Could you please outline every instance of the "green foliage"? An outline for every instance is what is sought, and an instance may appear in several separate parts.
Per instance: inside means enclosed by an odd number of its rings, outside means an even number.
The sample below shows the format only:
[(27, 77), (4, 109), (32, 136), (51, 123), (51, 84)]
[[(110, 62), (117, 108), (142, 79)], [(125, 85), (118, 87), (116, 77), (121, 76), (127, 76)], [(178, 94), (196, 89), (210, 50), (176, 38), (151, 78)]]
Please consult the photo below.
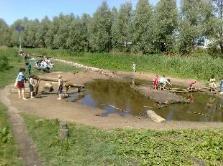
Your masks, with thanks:
[(132, 11), (132, 4), (129, 2), (124, 3), (126, 4), (122, 4), (118, 12), (114, 17), (114, 22), (112, 25), (112, 33), (113, 47), (114, 49), (118, 49), (121, 51), (128, 51), (129, 49), (128, 43), (132, 41), (131, 34), (131, 29)]
[(20, 160), (19, 159), (18, 152), (16, 148), (14, 140), (12, 136), (11, 129), (7, 121), (8, 118), (6, 114), (6, 109), (0, 102), (0, 148), (0, 165), (2, 166), (6, 166), (13, 165), (18, 166), (22, 165), (22, 161)]
[(2, 55), (4, 56), (0, 56), (0, 71), (3, 71), (8, 69), (9, 67), (9, 60), (6, 56)]
[(133, 38), (133, 44), (132, 48), (134, 52), (140, 52), (145, 53), (152, 52), (153, 50), (153, 43), (152, 45), (153, 39), (153, 26), (152, 17), (153, 15), (152, 8), (147, 0), (139, 0), (137, 4), (135, 14), (133, 20), (132, 26)]
[(180, 18), (179, 23), (179, 29), (177, 41), (176, 41), (179, 52), (183, 54), (187, 54), (191, 52), (196, 45), (196, 40), (200, 37), (207, 36), (211, 33), (212, 29), (211, 29), (209, 24), (211, 20), (213, 17), (213, 9), (211, 3), (208, 1), (199, 0), (195, 1), (191, 0), (183, 0)]
[[(222, 64), (223, 60), (220, 58), (213, 58), (209, 56), (205, 53), (193, 53), (197, 55), (195, 56), (187, 57), (177, 56), (153, 55), (140, 55), (142, 56), (134, 55), (112, 54), (106, 53), (108, 54), (102, 53), (75, 53), (69, 52), (65, 50), (59, 50), (37, 49), (30, 49), (29, 52), (37, 55), (41, 55), (46, 54), (49, 56), (60, 58), (82, 63), (88, 65), (96, 67), (118, 71), (118, 70), (127, 71), (132, 71), (132, 62), (135, 62), (136, 64), (137, 71), (150, 72), (154, 73), (187, 78), (192, 78), (200, 80), (209, 80), (209, 79), (213, 73), (217, 79), (222, 77), (223, 69)], [(201, 54), (203, 56), (196, 56)]]
[(17, 53), (15, 49), (7, 48), (0, 48), (0, 82), (0, 87), (3, 87), (10, 83), (14, 82), (17, 75), (18, 71), (20, 67), (24, 67), (24, 64), (20, 57), (17, 56)]
[(196, 130), (162, 131), (138, 130), (124, 130), (120, 129), (116, 130), (106, 131), (74, 124), (69, 124), (70, 136), (67, 140), (63, 141), (59, 140), (57, 136), (58, 134), (59, 125), (57, 120), (38, 120), (35, 118), (24, 114), (25, 121), (41, 155), (45, 160), (46, 165), (71, 165), (75, 163), (75, 165), (189, 165), (201, 163), (204, 163), (208, 165), (219, 165), (223, 164), (223, 138), (222, 129), (214, 130)]
[(97, 51), (101, 52), (105, 51), (109, 52), (112, 46), (111, 43), (111, 33), (112, 19), (112, 15), (110, 10), (106, 2), (104, 1), (94, 14), (93, 17), (90, 22), (89, 29), (89, 41), (92, 51)]
[(27, 18), (16, 20), (10, 27), (2, 20), (0, 20), (0, 45), (15, 46), (19, 46), (19, 33), (15, 31), (17, 26), (23, 26), (25, 30), (20, 33), (23, 47), (34, 48), (32, 47), (42, 48), (65, 49), (80, 52), (108, 52), (113, 49), (118, 51), (125, 52), (141, 53), (178, 52), (181, 54), (191, 54), (197, 46), (197, 41), (204, 37), (215, 43), (218, 48), (223, 52), (223, 37), (222, 29), (223, 21), (221, 0), (183, 0), (178, 11), (176, 5), (176, 0), (159, 0), (155, 7), (151, 6), (147, 0), (139, 0), (135, 9), (130, 2), (126, 2), (120, 6), (119, 11), (114, 7), (111, 11), (106, 2), (103, 2), (93, 15), (83, 14), (82, 16), (66, 15), (61, 14), (55, 17), (51, 20), (46, 17), (41, 20), (30, 20)]
[(177, 13), (176, 0), (160, 0), (157, 5), (155, 11), (155, 17), (154, 15), (155, 23), (154, 29), (155, 33), (155, 38), (154, 40), (156, 49), (160, 51), (159, 52), (169, 51), (173, 51), (174, 45), (175, 36), (174, 35), (175, 31), (177, 28)]

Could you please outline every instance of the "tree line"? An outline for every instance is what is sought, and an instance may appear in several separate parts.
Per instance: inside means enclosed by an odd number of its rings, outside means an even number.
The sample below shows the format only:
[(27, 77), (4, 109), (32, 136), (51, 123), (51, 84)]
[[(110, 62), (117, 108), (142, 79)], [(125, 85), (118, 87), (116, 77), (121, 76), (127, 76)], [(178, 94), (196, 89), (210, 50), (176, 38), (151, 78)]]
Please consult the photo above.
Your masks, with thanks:
[[(0, 18), (0, 45), (15, 46), (19, 46), (19, 33), (21, 33), (23, 47), (39, 48), (68, 49), (75, 51), (100, 52), (108, 52), (112, 50), (122, 52), (147, 53), (176, 52), (184, 54), (188, 54), (195, 49), (197, 44), (205, 39), (210, 40), (210, 49), (214, 52), (218, 52), (223, 53), (223, 0), (181, 0), (178, 8), (176, 4), (176, 0), (161, 0), (153, 7), (148, 0), (138, 0), (135, 9), (129, 1), (121, 5), (118, 9), (114, 7), (111, 10), (105, 1), (101, 5), (92, 16), (85, 14), (81, 16), (76, 16), (72, 14), (68, 15), (61, 14), (50, 20), (47, 16), (41, 20), (36, 19), (32, 20), (25, 18), (17, 20), (9, 27), (4, 20)], [(18, 32), (18, 27), (23, 27), (24, 31)]]

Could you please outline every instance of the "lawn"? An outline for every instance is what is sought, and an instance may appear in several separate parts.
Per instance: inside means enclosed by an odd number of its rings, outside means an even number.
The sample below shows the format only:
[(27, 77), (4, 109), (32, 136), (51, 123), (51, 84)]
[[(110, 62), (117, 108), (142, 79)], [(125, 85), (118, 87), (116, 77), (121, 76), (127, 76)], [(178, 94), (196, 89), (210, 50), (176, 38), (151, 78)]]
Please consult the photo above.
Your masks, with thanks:
[[(22, 163), (18, 158), (18, 153), (11, 131), (11, 126), (8, 124), (6, 112), (6, 108), (0, 103), (0, 166), (22, 165)], [(0, 69), (0, 88), (2, 88), (7, 85), (11, 83), (14, 83), (16, 77), (18, 73), (19, 68), (24, 67), (25, 67), (24, 61), (23, 58), (19, 57), (16, 52), (16, 49), (10, 48), (0, 48), (0, 66), (3, 62), (1, 61), (3, 57), (7, 57), (8, 65), (3, 65), (6, 67)], [(77, 69), (71, 66), (68, 67), (63, 64), (56, 63), (54, 68), (53, 71), (76, 71)], [(33, 73), (36, 74), (40, 74), (42, 73), (38, 71), (34, 69), (33, 68)]]
[(41, 119), (25, 114), (23, 116), (28, 127), (28, 129), (42, 157), (45, 161), (45, 165), (95, 165), (121, 165), (119, 166), (128, 165), (189, 165), (196, 164), (219, 165), (223, 165), (223, 130), (194, 130), (164, 131), (138, 130), (132, 130), (120, 129), (107, 131), (76, 124), (69, 124), (70, 137), (66, 140), (62, 141), (58, 138), (59, 122), (58, 120), (47, 120)]
[(207, 55), (199, 56), (188, 56), (190, 57), (182, 56), (175, 56), (155, 55), (157, 54), (151, 55), (130, 55), (126, 54), (106, 53), (77, 53), (66, 50), (61, 50), (39, 49), (27, 49), (27, 51), (35, 55), (44, 55), (73, 61), (92, 66), (107, 69), (118, 71), (118, 70), (123, 71), (132, 71), (132, 63), (135, 62), (137, 66), (136, 67), (137, 71), (157, 73), (158, 74), (163, 74), (176, 77), (187, 78), (191, 78), (201, 80), (209, 80), (209, 79), (213, 73), (217, 79), (221, 79), (223, 71), (223, 59), (218, 57), (219, 58), (214, 58)]

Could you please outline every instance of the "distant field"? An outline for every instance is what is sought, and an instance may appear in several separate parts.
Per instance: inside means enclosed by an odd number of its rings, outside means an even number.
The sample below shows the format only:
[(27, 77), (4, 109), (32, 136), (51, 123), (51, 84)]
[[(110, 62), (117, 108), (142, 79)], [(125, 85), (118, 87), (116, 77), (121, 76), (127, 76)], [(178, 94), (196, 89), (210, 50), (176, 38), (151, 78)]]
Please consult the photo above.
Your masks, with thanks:
[(102, 68), (113, 70), (130, 71), (132, 70), (132, 63), (135, 62), (137, 66), (136, 67), (137, 71), (150, 72), (159, 74), (163, 74), (171, 76), (186, 78), (191, 78), (201, 80), (208, 80), (213, 73), (218, 80), (222, 77), (223, 69), (223, 59), (219, 58), (213, 58), (209, 56), (193, 56), (189, 57), (175, 56), (170, 57), (162, 55), (128, 55), (126, 54), (120, 55), (109, 53), (77, 53), (64, 50), (37, 49), (28, 49), (27, 51), (36, 55), (44, 55), (64, 59), (70, 60), (92, 66)]

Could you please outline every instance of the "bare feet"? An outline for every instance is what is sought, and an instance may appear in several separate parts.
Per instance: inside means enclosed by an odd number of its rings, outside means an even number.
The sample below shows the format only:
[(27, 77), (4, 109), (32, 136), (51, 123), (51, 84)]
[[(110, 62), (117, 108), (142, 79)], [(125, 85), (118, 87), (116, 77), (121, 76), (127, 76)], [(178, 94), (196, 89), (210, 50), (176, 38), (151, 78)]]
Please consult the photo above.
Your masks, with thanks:
[(23, 98), (23, 100), (27, 100), (29, 99)]

